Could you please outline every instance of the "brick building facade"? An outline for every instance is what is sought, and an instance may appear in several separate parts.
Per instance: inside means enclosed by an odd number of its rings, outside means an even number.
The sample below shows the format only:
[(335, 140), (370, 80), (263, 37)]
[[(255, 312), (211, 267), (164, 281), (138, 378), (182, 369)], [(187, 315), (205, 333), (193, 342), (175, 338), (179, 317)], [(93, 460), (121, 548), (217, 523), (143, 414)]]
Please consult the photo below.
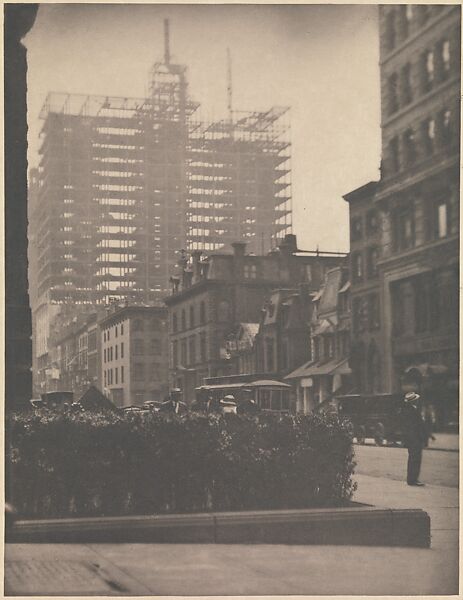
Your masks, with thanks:
[(295, 236), (288, 234), (278, 248), (264, 256), (246, 255), (244, 243), (233, 243), (233, 254), (211, 254), (202, 261), (200, 251), (192, 253), (191, 262), (184, 258), (180, 278), (172, 277), (172, 295), (165, 299), (169, 312), (170, 362), (171, 384), (183, 388), (185, 400), (190, 401), (194, 396), (194, 389), (203, 383), (204, 378), (232, 374), (234, 362), (227, 351), (227, 339), (238, 330), (240, 323), (259, 323), (263, 306), (273, 290), (284, 287), (291, 288), (302, 283), (307, 283), (310, 289), (317, 290), (327, 270), (345, 260), (345, 255), (336, 253), (304, 252), (297, 249)]
[[(440, 420), (448, 420), (451, 405), (457, 406), (458, 370), (458, 282), (459, 260), (459, 212), (461, 6), (423, 5), (386, 5), (380, 7), (380, 56), (382, 135), (382, 156), (381, 179), (367, 203), (379, 213), (379, 241), (378, 274), (381, 303), (378, 351), (381, 365), (380, 388), (386, 392), (399, 391), (404, 373), (413, 368), (421, 374), (420, 391), (431, 400), (437, 395), (441, 412)], [(350, 202), (352, 227), (359, 204), (350, 193), (346, 198)], [(360, 288), (354, 286), (356, 293), (360, 299)], [(354, 339), (355, 344), (361, 344), (362, 339)], [(352, 242), (353, 253), (356, 245), (355, 238)], [(438, 381), (432, 374), (439, 372)]]
[(141, 405), (148, 400), (163, 401), (168, 392), (167, 310), (163, 307), (127, 306), (121, 308), (117, 308), (100, 321), (100, 339), (102, 363), (100, 378), (100, 387), (116, 406)]
[(354, 341), (349, 359), (349, 364), (353, 372), (353, 382), (357, 390), (370, 393), (380, 392), (383, 386), (381, 375), (382, 358), (381, 335), (381, 299), (378, 263), (381, 244), (380, 213), (373, 200), (378, 186), (377, 182), (371, 182), (343, 197), (349, 202), (350, 222), (350, 266), (352, 319), (351, 330)]

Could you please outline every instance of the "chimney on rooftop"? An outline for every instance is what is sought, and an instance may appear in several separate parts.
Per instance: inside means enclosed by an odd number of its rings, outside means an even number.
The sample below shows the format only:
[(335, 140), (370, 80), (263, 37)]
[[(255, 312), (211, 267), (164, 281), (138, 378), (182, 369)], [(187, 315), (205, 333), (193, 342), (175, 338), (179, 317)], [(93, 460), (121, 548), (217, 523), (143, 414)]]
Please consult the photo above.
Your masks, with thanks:
[(247, 242), (235, 242), (231, 244), (233, 249), (234, 255), (234, 256), (241, 257), (245, 255), (246, 243)]
[(298, 251), (297, 244), (297, 240), (295, 234), (286, 234), (282, 241), (279, 245), (280, 251), (284, 252), (288, 254), (292, 254)]

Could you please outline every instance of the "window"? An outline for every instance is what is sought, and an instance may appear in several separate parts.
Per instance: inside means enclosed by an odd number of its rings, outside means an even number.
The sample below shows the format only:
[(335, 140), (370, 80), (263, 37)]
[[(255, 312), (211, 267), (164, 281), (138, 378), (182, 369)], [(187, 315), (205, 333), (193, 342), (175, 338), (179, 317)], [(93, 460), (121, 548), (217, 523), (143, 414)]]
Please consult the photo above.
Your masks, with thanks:
[(124, 333), (124, 325), (122, 322), (120, 326), (120, 332), (122, 336)]
[(407, 165), (411, 165), (415, 162), (416, 158), (416, 153), (415, 138), (414, 133), (412, 129), (407, 129), (403, 135), (404, 158)]
[(118, 327), (116, 324), (115, 329), (115, 336), (117, 339), (118, 335)]
[(428, 239), (441, 239), (446, 237), (449, 233), (449, 203), (444, 199), (439, 199), (441, 200), (431, 202), (429, 208), (428, 225), (429, 223), (428, 234)]
[(386, 18), (386, 31), (385, 35), (387, 47), (388, 50), (394, 50), (396, 43), (395, 17), (395, 11), (391, 9)]
[(378, 294), (370, 294), (368, 297), (368, 326), (369, 330), (374, 330), (379, 328), (380, 324)]
[(370, 235), (377, 233), (379, 225), (378, 222), (378, 216), (375, 210), (369, 210), (366, 217), (367, 229), (367, 234)]
[(422, 128), (424, 144), (427, 154), (432, 154), (434, 150), (435, 136), (435, 120), (431, 118), (426, 120), (422, 124)]
[(106, 347), (104, 350), (103, 358), (103, 362), (105, 363), (107, 362), (106, 359)]
[(184, 367), (187, 363), (187, 341), (186, 339), (182, 339), (181, 342), (181, 363)]
[(450, 144), (452, 140), (451, 121), (451, 110), (445, 109), (439, 114), (440, 128), (440, 136), (443, 144), (446, 145)]
[(400, 168), (399, 151), (399, 141), (397, 137), (395, 137), (390, 140), (388, 145), (389, 163), (391, 174), (394, 174), (398, 172)]
[(118, 369), (116, 366), (115, 371), (115, 383), (117, 386), (118, 382)]
[(105, 369), (104, 374), (104, 385), (106, 388), (107, 384), (107, 373)]
[(401, 35), (402, 39), (406, 39), (409, 34), (409, 24), (411, 20), (412, 16), (409, 11), (407, 5), (401, 5), (399, 9), (401, 30)]
[(363, 262), (361, 253), (352, 253), (352, 268), (353, 280), (357, 282), (362, 280), (363, 276)]
[(312, 351), (313, 359), (317, 361), (320, 359), (320, 341), (318, 337), (314, 337), (316, 338), (312, 338)]
[(173, 341), (172, 346), (172, 363), (174, 368), (176, 368), (178, 364), (178, 343), (177, 341)]
[(267, 339), (266, 337), (266, 359), (267, 371), (269, 372), (273, 372), (275, 368), (274, 357), (274, 342), (272, 338), (268, 337)]
[(116, 343), (115, 348), (115, 360), (118, 360), (118, 346)]
[(365, 330), (367, 326), (368, 310), (367, 299), (363, 297), (356, 297), (353, 301), (353, 328), (355, 333), (359, 333)]
[(203, 301), (201, 301), (200, 306), (200, 323), (203, 324), (206, 322), (206, 309), (205, 302)]
[(393, 284), (391, 288), (391, 293), (393, 320), (393, 334), (398, 337), (415, 334), (415, 315), (416, 317), (414, 287), (410, 279)]
[(175, 313), (173, 313), (172, 318), (172, 328), (174, 333), (177, 332), (177, 314)]
[(192, 335), (189, 339), (189, 364), (195, 364), (196, 362), (196, 337)]
[(415, 246), (415, 226), (413, 205), (409, 205), (409, 206), (401, 208), (395, 211), (393, 218), (394, 222), (394, 238), (396, 251), (406, 250)]
[(185, 330), (187, 328), (186, 321), (186, 313), (185, 309), (182, 309), (181, 316), (181, 324), (182, 330)]
[(326, 358), (333, 358), (334, 356), (334, 340), (333, 335), (327, 335), (325, 339), (325, 348)]
[(194, 306), (192, 305), (190, 305), (189, 312), (190, 328), (191, 328), (195, 327), (195, 315)]
[(377, 247), (370, 247), (367, 251), (367, 278), (375, 278), (378, 274), (378, 268), (377, 264), (379, 252)]
[(121, 380), (121, 384), (125, 383), (124, 382), (124, 366), (121, 366), (120, 369)]
[(408, 104), (412, 101), (411, 72), (411, 67), (409, 62), (402, 67), (401, 72), (401, 83), (400, 88), (401, 104), (404, 106)]
[(388, 81), (388, 112), (390, 116), (397, 111), (399, 107), (398, 103), (397, 86), (398, 80), (397, 75), (398, 74), (394, 73), (389, 76)]
[(426, 92), (430, 91), (432, 89), (434, 82), (434, 52), (429, 50), (424, 53), (422, 61), (423, 61), (423, 91)]
[(121, 359), (124, 358), (124, 344), (125, 343), (121, 342), (120, 349), (120, 357)]
[(362, 218), (360, 217), (356, 217), (351, 220), (351, 241), (357, 241), (361, 239), (362, 239), (363, 230)]
[(448, 232), (448, 205), (444, 202), (440, 202), (437, 207), (437, 237), (440, 238), (446, 237)]
[(409, 4), (405, 6), (405, 14), (407, 22), (409, 23), (412, 21), (413, 17), (413, 5)]
[(256, 279), (257, 277), (257, 266), (254, 264), (245, 264), (244, 267), (244, 278), (249, 279)]
[(444, 40), (441, 44), (441, 52), (442, 68), (441, 75), (443, 79), (447, 79), (449, 75), (450, 71), (450, 44), (448, 40)]

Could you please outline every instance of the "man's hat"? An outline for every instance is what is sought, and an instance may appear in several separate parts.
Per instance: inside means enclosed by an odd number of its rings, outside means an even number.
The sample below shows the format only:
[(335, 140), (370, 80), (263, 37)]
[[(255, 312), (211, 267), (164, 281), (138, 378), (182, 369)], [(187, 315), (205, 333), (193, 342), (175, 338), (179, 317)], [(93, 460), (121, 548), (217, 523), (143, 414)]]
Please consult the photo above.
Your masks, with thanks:
[(419, 399), (420, 397), (419, 395), (414, 392), (410, 392), (405, 395), (405, 401), (411, 403)]
[(230, 394), (231, 395), (226, 395), (224, 398), (224, 400), (229, 400), (233, 401), (235, 400), (234, 396)]

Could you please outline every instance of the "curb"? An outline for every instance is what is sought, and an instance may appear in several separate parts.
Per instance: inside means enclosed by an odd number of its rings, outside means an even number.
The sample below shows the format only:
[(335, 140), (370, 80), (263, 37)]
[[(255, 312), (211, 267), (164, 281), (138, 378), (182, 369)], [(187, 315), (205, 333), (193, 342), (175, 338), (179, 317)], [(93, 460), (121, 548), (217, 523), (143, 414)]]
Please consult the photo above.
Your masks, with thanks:
[(329, 509), (314, 509), (187, 514), (144, 516), (61, 519), (16, 521), (6, 543), (197, 543), (242, 544), (246, 543), (324, 545), (348, 545), (430, 547), (430, 519), (427, 513), (420, 509), (385, 509), (366, 506)]

